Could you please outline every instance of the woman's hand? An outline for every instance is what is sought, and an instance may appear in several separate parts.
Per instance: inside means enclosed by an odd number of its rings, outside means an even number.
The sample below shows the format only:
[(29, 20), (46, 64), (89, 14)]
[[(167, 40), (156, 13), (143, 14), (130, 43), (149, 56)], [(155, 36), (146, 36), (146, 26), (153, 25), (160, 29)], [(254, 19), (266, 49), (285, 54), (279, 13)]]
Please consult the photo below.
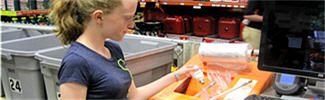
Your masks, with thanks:
[[(181, 68), (174, 72), (174, 74), (178, 74), (176, 75), (175, 75), (177, 80), (181, 80), (187, 77), (191, 76), (191, 72), (194, 72), (198, 70), (197, 67), (193, 67), (198, 65), (188, 65), (181, 67)], [(178, 75), (180, 79), (177, 79), (177, 75)]]
[[(139, 87), (137, 88), (134, 83), (134, 81), (132, 81), (132, 83), (130, 87), (129, 95), (128, 96), (130, 100), (146, 100), (150, 97), (157, 93), (161, 90), (167, 87), (174, 82), (178, 80), (184, 79), (192, 74), (189, 73), (197, 71), (197, 68), (194, 67), (194, 65), (187, 65), (189, 66), (184, 66), (176, 71), (172, 73), (168, 74), (161, 78), (144, 86)], [(178, 75), (179, 79), (176, 78)]]

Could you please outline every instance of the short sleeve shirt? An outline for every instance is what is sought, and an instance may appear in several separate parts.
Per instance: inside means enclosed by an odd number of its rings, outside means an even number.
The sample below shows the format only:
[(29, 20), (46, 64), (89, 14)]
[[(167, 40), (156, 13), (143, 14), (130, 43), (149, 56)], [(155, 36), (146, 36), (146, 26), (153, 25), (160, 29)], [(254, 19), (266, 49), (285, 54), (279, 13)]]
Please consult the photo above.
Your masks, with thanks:
[[(246, 8), (245, 9), (245, 15), (251, 15), (255, 14), (256, 11), (258, 11), (256, 14), (263, 16), (264, 12), (265, 2), (262, 0), (248, 0), (248, 4)], [(253, 22), (251, 21), (248, 26), (259, 29), (263, 28), (262, 27), (262, 22)]]
[(125, 66), (126, 65), (123, 54), (121, 49), (117, 43), (112, 41), (105, 41), (105, 47), (109, 48), (112, 58), (108, 59), (92, 50), (82, 44), (78, 42), (73, 42), (71, 46), (65, 55), (62, 61), (60, 70), (58, 74), (59, 84), (60, 85), (65, 83), (70, 82), (78, 83), (87, 87), (88, 88), (87, 93), (87, 99), (127, 99), (128, 91), (131, 84), (132, 77), (131, 74)]

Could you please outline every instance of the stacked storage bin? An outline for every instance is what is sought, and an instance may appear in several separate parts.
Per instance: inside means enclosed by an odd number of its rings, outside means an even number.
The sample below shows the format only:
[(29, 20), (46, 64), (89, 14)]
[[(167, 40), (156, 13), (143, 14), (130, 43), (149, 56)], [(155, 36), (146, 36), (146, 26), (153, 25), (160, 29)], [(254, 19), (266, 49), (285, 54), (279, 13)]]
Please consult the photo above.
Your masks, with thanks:
[(22, 38), (34, 36), (41, 35), (41, 33), (35, 30), (28, 30), (18, 29), (10, 28), (8, 29), (2, 29), (1, 36), (1, 41), (5, 41), (17, 39)]
[[(173, 42), (178, 44), (178, 46), (179, 47), (175, 48), (174, 59), (176, 59), (175, 64), (177, 66), (182, 66), (193, 56), (198, 53), (198, 49), (200, 45), (200, 42), (199, 42), (188, 40), (189, 39), (188, 36), (179, 35), (171, 34), (167, 34), (167, 37), (169, 38), (162, 38), (154, 37), (150, 37), (151, 39), (159, 40), (164, 41), (168, 41)], [(135, 36), (136, 36), (140, 38), (149, 38), (149, 37), (136, 35), (132, 35)]]
[[(1, 32), (2, 30), (1, 35), (1, 42), (6, 41), (17, 39), (24, 38), (28, 37), (33, 36), (41, 35), (42, 34), (35, 30), (25, 30), (13, 28), (2, 27)], [(4, 96), (4, 92), (3, 83), (1, 79), (1, 91), (0, 96), (4, 97), (2, 96)]]
[(10, 100), (13, 99), (31, 99), (35, 100), (38, 99), (42, 100), (46, 99), (45, 91), (44, 86), (42, 75), (40, 71), (38, 60), (34, 59), (34, 55), (37, 51), (46, 49), (59, 46), (61, 45), (58, 38), (55, 38), (55, 34), (50, 34), (46, 35), (43, 35), (26, 38), (19, 39), (10, 41), (2, 42), (2, 52), (1, 57), (2, 63), (1, 67), (2, 71), (2, 76), (1, 78), (3, 82), (6, 98)]
[[(119, 43), (125, 56), (125, 59), (128, 67), (132, 73), (136, 86), (141, 86), (146, 84), (161, 77), (170, 72), (170, 69), (173, 62), (173, 50), (176, 46), (176, 44), (169, 42), (160, 41), (152, 39), (147, 39), (135, 37), (127, 35), (124, 40)], [(59, 48), (54, 48), (42, 51), (36, 54), (36, 59), (40, 59), (40, 67), (44, 78), (47, 94), (47, 95), (50, 100), (59, 99), (60, 95), (59, 91), (57, 75), (60, 67), (60, 64), (64, 55), (68, 48), (58, 47)]]

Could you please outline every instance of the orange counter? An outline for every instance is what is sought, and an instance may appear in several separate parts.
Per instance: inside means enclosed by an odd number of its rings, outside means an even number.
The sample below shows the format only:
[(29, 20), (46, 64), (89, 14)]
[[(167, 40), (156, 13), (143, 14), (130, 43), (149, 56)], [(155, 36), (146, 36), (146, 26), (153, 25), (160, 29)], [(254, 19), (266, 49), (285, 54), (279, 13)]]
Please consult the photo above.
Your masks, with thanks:
[[(191, 78), (187, 78), (177, 82), (175, 82), (171, 84), (150, 98), (150, 100), (188, 100), (186, 99), (195, 100), (204, 100), (204, 99), (197, 97), (192, 96), (194, 95), (200, 91), (205, 87), (206, 87), (211, 83), (207, 77), (206, 73), (207, 71), (207, 67), (200, 59), (198, 55), (194, 55), (185, 65), (194, 65), (203, 66), (202, 70), (205, 74), (205, 78), (206, 84), (202, 85), (195, 81)], [(237, 84), (238, 84), (238, 81), (247, 80), (245, 79), (253, 80), (253, 83), (249, 85), (248, 86), (252, 87), (250, 91), (243, 91), (243, 94), (238, 88), (238, 92), (237, 90), (227, 94), (217, 100), (225, 100), (231, 98), (240, 98), (235, 96), (240, 96), (238, 93), (245, 95), (256, 94), (258, 95), (271, 86), (273, 82), (273, 73), (269, 72), (267, 72), (259, 71), (257, 67), (257, 62), (250, 62), (248, 66), (250, 69), (250, 71), (244, 71), (237, 74), (232, 80), (225, 91), (232, 88)], [(212, 90), (208, 90), (209, 94)], [(238, 94), (234, 95), (234, 93)]]

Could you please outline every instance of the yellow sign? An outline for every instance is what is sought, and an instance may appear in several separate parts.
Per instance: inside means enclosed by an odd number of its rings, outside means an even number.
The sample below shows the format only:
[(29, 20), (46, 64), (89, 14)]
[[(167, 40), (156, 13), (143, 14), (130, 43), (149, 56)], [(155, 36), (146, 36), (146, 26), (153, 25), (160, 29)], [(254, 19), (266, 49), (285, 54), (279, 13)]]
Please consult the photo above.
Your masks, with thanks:
[(17, 16), (16, 11), (7, 11), (1, 10), (1, 16)]

